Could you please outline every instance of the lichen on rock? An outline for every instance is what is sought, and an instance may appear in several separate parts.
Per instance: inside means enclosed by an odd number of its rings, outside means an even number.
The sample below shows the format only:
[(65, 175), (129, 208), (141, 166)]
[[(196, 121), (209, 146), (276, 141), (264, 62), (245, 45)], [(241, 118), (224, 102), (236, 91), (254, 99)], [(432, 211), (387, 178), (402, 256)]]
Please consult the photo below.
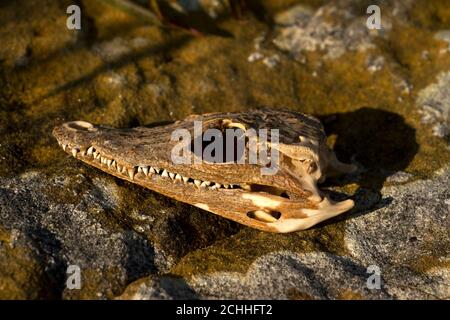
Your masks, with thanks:
[(424, 123), (431, 124), (434, 135), (444, 138), (449, 136), (450, 132), (450, 121), (449, 117), (450, 111), (450, 72), (442, 72), (437, 77), (437, 82), (429, 85), (418, 93), (417, 104), (421, 107), (422, 120)]

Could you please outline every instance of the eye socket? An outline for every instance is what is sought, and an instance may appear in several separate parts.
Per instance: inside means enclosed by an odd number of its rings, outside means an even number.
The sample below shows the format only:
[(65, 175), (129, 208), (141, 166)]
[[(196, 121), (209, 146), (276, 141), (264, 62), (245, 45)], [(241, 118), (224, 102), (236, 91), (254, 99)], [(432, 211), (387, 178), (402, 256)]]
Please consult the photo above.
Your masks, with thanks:
[[(193, 138), (189, 147), (191, 152), (192, 152), (199, 158), (206, 162), (217, 163), (228, 163), (226, 162), (236, 163), (245, 159), (245, 151), (248, 140), (243, 130), (238, 128), (226, 128), (220, 127), (216, 128), (212, 127), (203, 131), (201, 135)], [(215, 130), (213, 135), (213, 131), (209, 131), (210, 136), (206, 139), (205, 134), (208, 130)]]
[(251, 211), (246, 214), (249, 218), (263, 222), (275, 222), (280, 219), (281, 215), (281, 213), (277, 211), (255, 210), (256, 211)]

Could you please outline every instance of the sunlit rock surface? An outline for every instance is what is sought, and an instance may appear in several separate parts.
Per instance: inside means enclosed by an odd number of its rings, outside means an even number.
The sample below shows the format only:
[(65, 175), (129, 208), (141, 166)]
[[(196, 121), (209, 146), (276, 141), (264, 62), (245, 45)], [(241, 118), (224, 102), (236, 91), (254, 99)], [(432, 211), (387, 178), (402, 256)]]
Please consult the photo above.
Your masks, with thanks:
[[(105, 299), (257, 298), (300, 299), (449, 299), (449, 288), (449, 139), (448, 128), (450, 54), (449, 47), (450, 13), (444, 1), (386, 1), (381, 4), (381, 30), (366, 29), (367, 3), (356, 1), (265, 1), (249, 9), (241, 21), (229, 14), (229, 8), (208, 3), (190, 6), (182, 22), (196, 31), (154, 26), (100, 1), (83, 1), (81, 31), (66, 29), (66, 1), (20, 1), (4, 2), (0, 7), (0, 215), (0, 298)], [(296, 110), (317, 115), (324, 123), (331, 145), (341, 160), (358, 165), (358, 171), (351, 175), (326, 181), (322, 188), (333, 194), (346, 194), (357, 203), (351, 212), (306, 231), (283, 235), (266, 233), (247, 228), (201, 210), (175, 201), (90, 168), (62, 152), (51, 134), (53, 127), (65, 121), (81, 120), (118, 127), (129, 127), (179, 120), (193, 113), (238, 111), (261, 106)], [(75, 264), (81, 269), (81, 289), (67, 289), (67, 267)], [(367, 285), (369, 266), (380, 268), (380, 290)]]

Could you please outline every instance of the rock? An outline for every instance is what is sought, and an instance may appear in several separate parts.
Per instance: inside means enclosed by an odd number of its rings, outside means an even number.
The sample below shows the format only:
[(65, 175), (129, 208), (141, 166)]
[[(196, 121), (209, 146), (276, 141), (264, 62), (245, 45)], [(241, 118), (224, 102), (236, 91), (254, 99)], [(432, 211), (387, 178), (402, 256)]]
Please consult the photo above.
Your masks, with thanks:
[(262, 53), (258, 52), (255, 52), (251, 53), (248, 57), (248, 61), (250, 62), (254, 62), (258, 60), (260, 60), (265, 57), (264, 56)]
[(198, 296), (192, 288), (188, 285), (184, 279), (179, 277), (163, 276), (160, 277), (156, 276), (151, 276), (149, 277), (140, 279), (127, 287), (123, 293), (116, 298), (119, 300), (143, 300), (166, 299), (198, 299)]
[(433, 134), (439, 137), (445, 137), (449, 135), (450, 131), (449, 132), (450, 96), (450, 72), (442, 72), (437, 77), (437, 82), (431, 84), (419, 92), (417, 100), (417, 104), (420, 106), (422, 115), (422, 121), (432, 125)]
[(275, 15), (274, 21), (277, 25), (284, 26), (291, 26), (297, 24), (305, 25), (311, 18), (314, 13), (313, 9), (304, 5), (300, 4), (292, 7)]
[(385, 61), (384, 57), (381, 56), (373, 58), (371, 56), (369, 60), (368, 58), (367, 64), (369, 72), (373, 73), (374, 72), (380, 71), (383, 67), (385, 63)]
[[(323, 253), (311, 253), (302, 255), (282, 251), (261, 257), (253, 263), (245, 274), (225, 272), (202, 276), (195, 276), (183, 286), (191, 289), (190, 296), (205, 299), (340, 299), (350, 295), (359, 298), (388, 298), (385, 292), (380, 290), (372, 292), (366, 288), (366, 279), (367, 275), (364, 268), (345, 258)], [(174, 287), (179, 286), (179, 280), (168, 278), (159, 278), (131, 284), (125, 291), (121, 298), (134, 299), (153, 299), (158, 297), (159, 291), (155, 290), (156, 283), (166, 282), (172, 284), (166, 287)], [(335, 286), (336, 282), (340, 283), (340, 286)], [(175, 295), (168, 297), (176, 299)], [(177, 291), (171, 290), (172, 295)]]
[(388, 176), (385, 182), (392, 183), (403, 183), (407, 182), (413, 178), (415, 176), (411, 174), (406, 172), (400, 171), (389, 175)]
[[(12, 274), (20, 272), (28, 274), (33, 278), (43, 274), (43, 270), (51, 271), (48, 275), (53, 286), (46, 290), (44, 286), (35, 288), (30, 285), (24, 288), (25, 292), (17, 296), (35, 297), (41, 292), (48, 295), (76, 298), (77, 297), (94, 298), (111, 297), (118, 292), (131, 280), (153, 273), (166, 272), (180, 256), (186, 248), (198, 245), (198, 241), (187, 242), (181, 239), (185, 233), (176, 231), (180, 221), (166, 209), (162, 216), (165, 221), (145, 212), (129, 212), (131, 219), (135, 221), (131, 226), (139, 231), (139, 233), (124, 224), (120, 215), (120, 187), (110, 178), (95, 178), (91, 181), (82, 174), (50, 177), (38, 172), (28, 172), (20, 177), (9, 179), (0, 178), (0, 208), (2, 227), (14, 233), (19, 250), (35, 252), (36, 257), (30, 258), (26, 255), (19, 255), (19, 259), (32, 259), (24, 270), (20, 270), (18, 265), (10, 264), (6, 272)], [(81, 270), (83, 285), (81, 290), (70, 290), (65, 287), (66, 270), (69, 265), (77, 265)], [(144, 235), (148, 233), (159, 234), (162, 238), (154, 242)], [(10, 250), (7, 246), (1, 246), (0, 254), (7, 255)], [(190, 228), (186, 223), (185, 228), (191, 229), (189, 236), (194, 234), (195, 224)], [(11, 291), (11, 297), (16, 296)]]
[(450, 52), (450, 30), (441, 30), (437, 32), (434, 37), (435, 39), (444, 41), (448, 43), (447, 53), (448, 52)]
[(386, 187), (382, 191), (383, 197), (393, 199), (389, 205), (369, 213), (351, 219), (346, 225), (345, 243), (352, 257), (366, 265), (376, 265), (380, 267), (386, 292), (394, 299), (417, 299), (428, 298), (448, 299), (450, 295), (450, 280), (448, 272), (439, 276), (428, 273), (433, 268), (448, 268), (448, 252), (446, 248), (450, 245), (450, 239), (448, 233), (450, 218), (450, 212), (446, 202), (450, 197), (448, 186), (450, 181), (450, 171), (446, 169), (438, 172), (433, 180), (419, 180), (402, 185)]
[(40, 262), (36, 253), (20, 239), (20, 233), (17, 229), (7, 230), (0, 227), (0, 299), (43, 299), (41, 298), (53, 299), (58, 298), (57, 284), (49, 277), (44, 267)]
[[(122, 229), (117, 221), (108, 217), (118, 205), (114, 186), (102, 180), (95, 181), (90, 192), (84, 192), (83, 185), (89, 183), (82, 177), (76, 177), (76, 181), (70, 181), (70, 178), (56, 177), (49, 182), (48, 178), (36, 172), (30, 172), (22, 177), (14, 179), (1, 179), (0, 196), (0, 209), (3, 228), (10, 230), (17, 230), (19, 243), (26, 249), (35, 251), (39, 259), (39, 266), (48, 270), (56, 287), (49, 290), (58, 290), (62, 295), (71, 296), (72, 292), (64, 288), (66, 269), (69, 265), (78, 265), (81, 269), (85, 287), (95, 290), (90, 292), (75, 292), (86, 297), (97, 298), (112, 295), (111, 281), (124, 285), (129, 278), (136, 278), (156, 270), (154, 259), (154, 250), (150, 242), (128, 229)], [(69, 202), (55, 201), (54, 196), (58, 193), (68, 192)], [(75, 189), (66, 188), (69, 183), (76, 183)], [(45, 288), (39, 288), (41, 292)]]
[(267, 67), (272, 68), (276, 67), (280, 62), (280, 57), (276, 54), (273, 55), (269, 57), (265, 57), (263, 60), (263, 62)]
[[(450, 295), (450, 274), (448, 270), (448, 255), (442, 250), (450, 245), (448, 230), (450, 218), (449, 208), (446, 204), (450, 198), (450, 193), (447, 187), (450, 181), (450, 170), (445, 170), (437, 175), (436, 179), (423, 181), (419, 180), (405, 185), (385, 188), (382, 192), (384, 197), (392, 197), (394, 201), (382, 208), (366, 214), (361, 214), (348, 220), (345, 225), (345, 235), (344, 244), (347, 250), (347, 254), (340, 256), (322, 252), (314, 252), (301, 254), (290, 251), (280, 251), (262, 256), (254, 261), (245, 273), (233, 272), (220, 272), (204, 275), (195, 275), (186, 279), (167, 277), (150, 277), (136, 282), (128, 286), (120, 298), (127, 299), (184, 298), (221, 299), (448, 299)], [(367, 286), (369, 278), (373, 273), (371, 266), (376, 266), (380, 270), (381, 284), (379, 289)], [(184, 292), (185, 296), (180, 296), (180, 292)]]
[(275, 21), (280, 23), (278, 34), (273, 40), (274, 44), (282, 50), (286, 51), (292, 56), (301, 61), (305, 51), (321, 51), (325, 53), (325, 58), (335, 59), (341, 56), (348, 50), (364, 51), (373, 46), (370, 39), (374, 36), (368, 29), (363, 27), (365, 22), (366, 17), (356, 16), (349, 9), (348, 3), (341, 1), (337, 4), (334, 2), (320, 8), (313, 14), (302, 6), (296, 6), (278, 15)]
[(119, 59), (136, 50), (140, 50), (149, 46), (148, 40), (142, 37), (136, 37), (129, 40), (118, 37), (111, 40), (96, 44), (92, 48), (94, 52), (107, 61), (116, 61)]

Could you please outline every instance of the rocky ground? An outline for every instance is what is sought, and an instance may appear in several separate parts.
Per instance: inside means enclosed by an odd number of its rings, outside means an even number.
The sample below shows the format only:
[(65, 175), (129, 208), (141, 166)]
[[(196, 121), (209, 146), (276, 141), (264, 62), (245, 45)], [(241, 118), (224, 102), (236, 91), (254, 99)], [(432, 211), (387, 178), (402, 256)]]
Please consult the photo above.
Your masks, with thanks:
[[(242, 20), (229, 16), (226, 6), (208, 7), (198, 27), (200, 36), (175, 28), (163, 28), (141, 20), (103, 1), (75, 1), (82, 9), (82, 30), (66, 29), (66, 9), (73, 1), (40, 0), (0, 1), (0, 289), (0, 298), (111, 299), (243, 298), (310, 299), (450, 299), (450, 193), (449, 189), (450, 29), (450, 4), (446, 1), (262, 1), (255, 4)], [(181, 119), (193, 113), (244, 110), (261, 106), (296, 110), (317, 115), (324, 123), (331, 144), (341, 160), (354, 163), (360, 168), (354, 175), (326, 181), (322, 188), (349, 195), (357, 204), (351, 212), (306, 231), (288, 234), (271, 234), (254, 230), (131, 184), (82, 164), (61, 151), (51, 134), (54, 125), (79, 119), (120, 128)], [(379, 31), (366, 29), (366, 7), (377, 2), (381, 8), (382, 27)], [(81, 290), (66, 287), (67, 269), (71, 264), (81, 267)], [(369, 267), (378, 269), (381, 277), (380, 290), (367, 285)]]

